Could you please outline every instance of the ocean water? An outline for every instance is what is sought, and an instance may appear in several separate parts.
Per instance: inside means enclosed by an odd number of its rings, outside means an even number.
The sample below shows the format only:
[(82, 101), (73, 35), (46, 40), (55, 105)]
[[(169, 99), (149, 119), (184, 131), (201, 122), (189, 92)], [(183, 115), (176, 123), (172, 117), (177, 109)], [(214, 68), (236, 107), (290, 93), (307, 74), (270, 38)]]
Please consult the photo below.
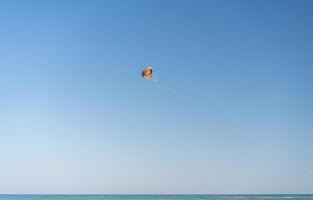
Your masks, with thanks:
[(233, 200), (281, 200), (313, 200), (313, 194), (311, 195), (308, 194), (306, 195), (301, 194), (297, 195), (296, 194), (274, 195), (266, 194), (268, 195), (250, 195), (244, 194), (246, 195), (0, 195), (0, 200)]

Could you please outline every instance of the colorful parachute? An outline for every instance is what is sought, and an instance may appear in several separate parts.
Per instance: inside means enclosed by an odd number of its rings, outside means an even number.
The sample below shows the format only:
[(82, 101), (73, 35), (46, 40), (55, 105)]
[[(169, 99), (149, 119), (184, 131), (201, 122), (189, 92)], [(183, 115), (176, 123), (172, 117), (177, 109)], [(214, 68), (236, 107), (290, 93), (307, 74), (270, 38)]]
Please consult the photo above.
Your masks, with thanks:
[(151, 80), (153, 75), (153, 70), (151, 66), (147, 67), (143, 70), (141, 74), (143, 78), (147, 80)]

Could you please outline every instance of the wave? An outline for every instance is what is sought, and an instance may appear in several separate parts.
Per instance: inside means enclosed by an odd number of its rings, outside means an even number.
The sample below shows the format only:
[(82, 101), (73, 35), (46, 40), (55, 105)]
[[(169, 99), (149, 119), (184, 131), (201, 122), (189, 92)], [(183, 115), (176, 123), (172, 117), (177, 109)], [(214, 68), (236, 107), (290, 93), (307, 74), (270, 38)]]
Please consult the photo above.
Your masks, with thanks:
[(264, 199), (303, 199), (301, 198), (305, 199), (310, 198), (308, 199), (313, 199), (313, 196), (257, 196), (253, 198)]

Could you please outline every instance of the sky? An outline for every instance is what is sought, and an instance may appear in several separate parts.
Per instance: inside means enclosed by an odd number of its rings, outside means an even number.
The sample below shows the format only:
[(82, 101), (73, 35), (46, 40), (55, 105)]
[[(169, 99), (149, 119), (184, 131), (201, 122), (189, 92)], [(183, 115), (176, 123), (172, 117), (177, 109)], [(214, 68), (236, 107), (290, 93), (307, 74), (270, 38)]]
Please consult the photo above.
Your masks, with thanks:
[[(0, 185), (0, 193), (90, 193), (107, 194), (166, 193), (313, 193), (313, 2), (302, 0), (297, 1), (283, 0), (267, 1), (229, 0), (193, 1), (175, 0), (151, 1), (137, 0), (47, 1), (31, 0), (27, 1), (3, 0), (0, 4)], [(140, 74), (143, 68), (151, 63), (160, 85), (156, 87), (153, 81), (143, 80)]]

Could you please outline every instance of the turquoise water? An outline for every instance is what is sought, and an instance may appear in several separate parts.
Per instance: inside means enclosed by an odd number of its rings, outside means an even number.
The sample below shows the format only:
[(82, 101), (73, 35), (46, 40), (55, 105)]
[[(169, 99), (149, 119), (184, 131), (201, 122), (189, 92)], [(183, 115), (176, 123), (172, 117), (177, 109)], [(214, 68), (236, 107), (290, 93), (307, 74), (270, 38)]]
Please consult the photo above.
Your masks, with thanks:
[(0, 195), (0, 200), (233, 200), (231, 199), (238, 200), (281, 200), (279, 199), (286, 200), (313, 200), (313, 195), (294, 195), (296, 194), (290, 195), (273, 195), (267, 194), (269, 195)]

